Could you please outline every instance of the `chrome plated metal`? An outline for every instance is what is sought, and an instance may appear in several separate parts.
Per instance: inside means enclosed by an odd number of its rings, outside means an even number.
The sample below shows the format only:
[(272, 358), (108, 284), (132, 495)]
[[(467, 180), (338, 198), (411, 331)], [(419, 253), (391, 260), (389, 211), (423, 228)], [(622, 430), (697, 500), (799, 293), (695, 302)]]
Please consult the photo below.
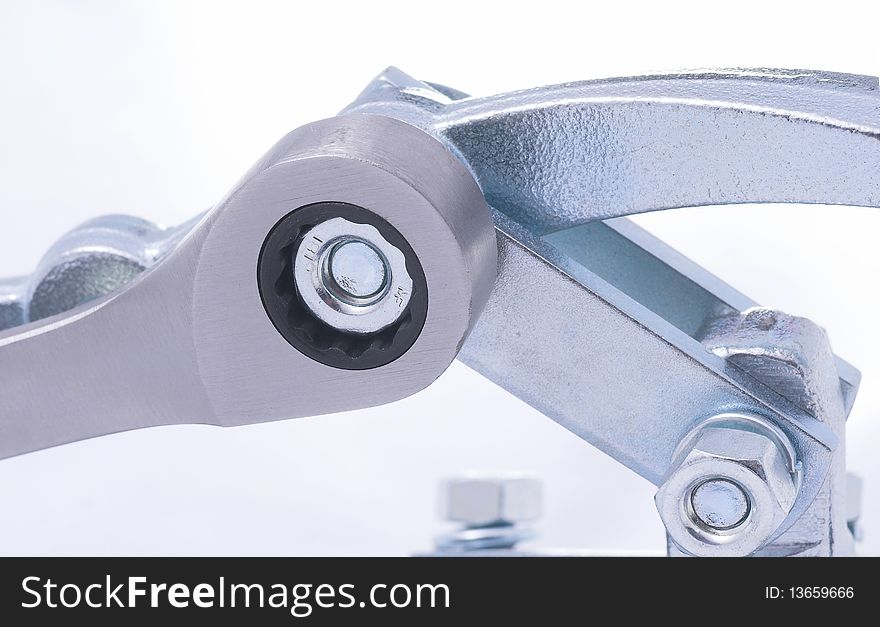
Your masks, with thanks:
[[(494, 210), (500, 248), (500, 275), (487, 310), (460, 356), (466, 363), (651, 480), (659, 482), (681, 437), (710, 415), (732, 411), (755, 413), (781, 428), (794, 443), (804, 467), (803, 483), (791, 512), (767, 544), (775, 550), (806, 554), (846, 554), (849, 549), (838, 524), (844, 423), (858, 388), (859, 374), (840, 358), (825, 359), (826, 338), (801, 324), (761, 335), (744, 328), (722, 341), (731, 351), (720, 350), (712, 335), (719, 320), (734, 320), (756, 304), (624, 220), (597, 221), (673, 207), (762, 202), (794, 202), (880, 206), (880, 95), (877, 78), (804, 71), (734, 70), (583, 82), (475, 99), (439, 86), (421, 83), (392, 68), (377, 78), (347, 110), (380, 113), (408, 121), (446, 142), (470, 166)], [(778, 363), (762, 371), (735, 354), (746, 351)], [(800, 339), (823, 350), (791, 359)], [(793, 368), (785, 386), (772, 375)], [(774, 352), (778, 340), (784, 340), (781, 355)]]
[(541, 482), (533, 478), (521, 476), (473, 476), (449, 480), (442, 488), (443, 514), (447, 521), (461, 523), (461, 528), (436, 538), (436, 548), (439, 553), (472, 553), (476, 551), (501, 550), (511, 550), (519, 543), (536, 538), (537, 534), (531, 524), (540, 517), (542, 506)]
[(526, 477), (511, 476), (507, 477), (469, 477), (451, 480), (445, 485), (445, 517), (450, 521), (463, 523), (469, 526), (482, 526), (498, 524), (513, 524), (535, 520), (541, 515), (541, 484), (538, 480)]
[(386, 287), (389, 273), (387, 263), (379, 251), (371, 245), (361, 240), (345, 240), (338, 244), (328, 253), (323, 282), (330, 288), (332, 284), (334, 298), (347, 301), (369, 300), (380, 298)]
[(409, 303), (413, 288), (412, 280), (406, 269), (406, 261), (403, 253), (384, 239), (378, 230), (370, 225), (353, 223), (343, 218), (337, 217), (316, 225), (305, 235), (296, 252), (293, 269), (297, 292), (314, 315), (336, 329), (350, 333), (367, 334), (382, 330), (398, 320)]
[(519, 525), (496, 525), (487, 527), (465, 527), (454, 532), (442, 535), (435, 540), (435, 547), (439, 554), (448, 554), (465, 553), (470, 554), (474, 552), (508, 550), (514, 549), (518, 544), (535, 539), (538, 533), (532, 528)]
[(407, 121), (441, 138), (471, 167), (489, 203), (538, 235), (594, 221), (669, 208), (764, 202), (880, 206), (880, 87), (875, 77), (802, 70), (756, 69), (718, 70), (576, 82), (474, 99), (415, 79), (391, 67), (372, 82), (346, 111), (378, 113)]
[[(840, 441), (834, 430), (766, 385), (746, 375), (667, 320), (620, 291), (560, 250), (496, 212), (495, 219), (499, 234), (499, 277), (486, 309), (459, 355), (460, 360), (657, 485), (662, 482), (681, 440), (710, 416), (728, 412), (754, 413), (777, 425), (794, 444), (805, 470), (798, 498), (779, 534), (806, 511), (822, 487)], [(718, 316), (714, 304), (706, 312)], [(840, 415), (844, 406), (840, 392)]]
[[(797, 462), (794, 450), (784, 434), (762, 418), (741, 414), (723, 414), (712, 418), (684, 439), (656, 496), (657, 508), (671, 538), (679, 548), (692, 555), (709, 556), (747, 556), (763, 547), (786, 519), (795, 503), (801, 481), (801, 467)], [(720, 507), (708, 511), (697, 504), (710, 505), (702, 495), (707, 486), (722, 486), (727, 499)], [(730, 507), (732, 514), (727, 521), (706, 520), (706, 516)]]
[(713, 478), (702, 482), (691, 491), (690, 502), (690, 507), (700, 524), (714, 531), (728, 531), (740, 527), (750, 515), (752, 508), (751, 499), (744, 489), (735, 482), (727, 479)]
[[(834, 450), (830, 467), (821, 486), (806, 510), (789, 528), (760, 550), (765, 555), (838, 556), (851, 555), (854, 549), (852, 534), (847, 526), (846, 421), (847, 410), (839, 378), (839, 362), (834, 359), (827, 335), (823, 329), (807, 319), (764, 308), (752, 308), (738, 314), (719, 318), (704, 330), (703, 342), (707, 349), (725, 358), (732, 373), (744, 380), (757, 381), (806, 411), (833, 431), (838, 443)], [(811, 470), (805, 464), (805, 473)]]

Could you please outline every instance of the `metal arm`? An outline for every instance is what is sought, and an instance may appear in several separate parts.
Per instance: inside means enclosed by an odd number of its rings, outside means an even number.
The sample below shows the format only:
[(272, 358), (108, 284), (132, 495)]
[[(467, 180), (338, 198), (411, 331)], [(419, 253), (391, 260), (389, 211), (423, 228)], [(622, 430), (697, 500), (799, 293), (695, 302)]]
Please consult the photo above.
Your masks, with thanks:
[[(353, 115), (310, 124), (284, 137), (221, 202), (184, 233), (173, 234), (177, 245), (148, 255), (158, 232), (150, 227), (133, 234), (129, 218), (102, 223), (102, 236), (86, 246), (91, 226), (67, 238), (33, 277), (15, 282), (15, 289), (0, 299), (8, 309), (23, 311), (27, 324), (0, 331), (0, 458), (121, 431), (166, 424), (199, 423), (232, 426), (334, 412), (387, 403), (427, 387), (449, 365), (487, 299), (495, 273), (495, 240), (486, 203), (468, 172), (440, 143), (418, 130), (388, 117)], [(431, 308), (415, 321), (412, 307), (397, 321), (397, 327), (351, 343), (302, 309), (273, 318), (270, 304), (294, 305), (284, 287), (292, 287), (290, 241), (277, 251), (268, 251), (271, 232), (294, 240), (299, 233), (287, 232), (285, 218), (328, 201), (362, 208), (357, 221), (372, 221), (408, 252), (408, 269), (424, 278), (412, 296), (432, 294)], [(399, 347), (405, 353), (382, 367), (363, 368), (360, 359), (383, 356)], [(314, 358), (315, 353), (350, 361), (346, 368), (334, 367)], [(70, 310), (66, 294), (81, 294), (93, 299)], [(121, 287), (115, 279), (124, 270), (134, 279)], [(61, 289), (70, 273), (84, 284)], [(280, 331), (304, 336), (298, 343)], [(116, 290), (95, 299), (102, 287)], [(38, 311), (55, 314), (36, 321)], [(398, 340), (416, 335), (406, 346)]]
[[(459, 357), (462, 361), (656, 484), (670, 482), (670, 463), (689, 434), (712, 417), (730, 412), (761, 416), (784, 430), (797, 449), (794, 459), (802, 465), (797, 498), (772, 536), (781, 539), (773, 546), (761, 539), (771, 553), (846, 554), (850, 543), (845, 530), (844, 425), (858, 387), (859, 375), (849, 364), (832, 356), (824, 331), (809, 321), (776, 312), (748, 311), (757, 304), (623, 219), (603, 224), (597, 220), (674, 207), (759, 202), (796, 202), (880, 206), (880, 95), (877, 78), (810, 72), (747, 70), (584, 82), (484, 98), (471, 98), (413, 80), (393, 68), (378, 77), (346, 111), (382, 113), (404, 119), (442, 139), (470, 166), (496, 213), (501, 269), (489, 305)], [(779, 537), (812, 506), (813, 527)], [(707, 549), (725, 555), (730, 543)]]
[(481, 98), (465, 98), (463, 94), (417, 81), (392, 67), (378, 77), (345, 112), (372, 112), (397, 117), (440, 137), (471, 167), (489, 203), (537, 235), (593, 221), (670, 208), (764, 202), (838, 204), (877, 207), (880, 203), (880, 90), (877, 78), (802, 70), (727, 70), (579, 82)]
[[(82, 232), (54, 251), (33, 277), (12, 283), (0, 300), (0, 318), (29, 324), (0, 333), (0, 457), (121, 430), (182, 421), (232, 425), (364, 407), (403, 397), (429, 384), (458, 352), (464, 362), (661, 487), (657, 503), (670, 534), (670, 550), (695, 554), (847, 554), (853, 542), (846, 528), (844, 426), (859, 384), (858, 372), (831, 353), (824, 331), (808, 320), (764, 309), (619, 216), (681, 206), (757, 202), (880, 205), (880, 98), (877, 79), (835, 74), (762, 70), (685, 74), (579, 83), (475, 99), (388, 69), (339, 117), (304, 127), (280, 141), (217, 207), (190, 226), (157, 237), (150, 227), (124, 245), (81, 246)], [(717, 494), (737, 495), (748, 505), (734, 527), (718, 527)], [(334, 254), (353, 241), (360, 251), (354, 274), (340, 275)], [(88, 289), (57, 289), (62, 277), (87, 277)], [(365, 264), (370, 290), (357, 289), (357, 263)]]

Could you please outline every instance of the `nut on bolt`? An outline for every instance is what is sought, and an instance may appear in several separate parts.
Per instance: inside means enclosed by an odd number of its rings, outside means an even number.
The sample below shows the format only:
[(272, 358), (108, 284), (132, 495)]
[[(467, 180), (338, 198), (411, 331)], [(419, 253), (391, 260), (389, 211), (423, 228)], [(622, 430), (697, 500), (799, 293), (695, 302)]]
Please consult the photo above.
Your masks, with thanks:
[(534, 539), (538, 535), (530, 523), (539, 518), (541, 511), (541, 482), (535, 479), (519, 476), (490, 476), (453, 479), (445, 483), (443, 493), (444, 516), (448, 521), (461, 523), (461, 528), (436, 538), (436, 547), (440, 554), (467, 553), (475, 554), (484, 551), (509, 551), (522, 542)]
[(793, 507), (799, 490), (799, 472), (791, 445), (781, 432), (762, 419), (742, 414), (726, 414), (712, 418), (684, 439), (655, 498), (656, 505), (670, 537), (680, 548), (691, 555), (706, 556), (746, 556), (761, 548), (776, 532)]
[(508, 477), (504, 478), (464, 478), (450, 480), (446, 485), (444, 516), (450, 521), (462, 523), (469, 527), (478, 527), (492, 525), (514, 524), (533, 521), (541, 516), (541, 482), (535, 479), (524, 477)]
[(396, 322), (404, 313), (413, 291), (413, 282), (406, 268), (405, 254), (386, 240), (375, 226), (353, 222), (341, 217), (335, 217), (314, 226), (305, 234), (296, 251), (293, 273), (298, 295), (317, 318), (334, 328), (348, 333), (369, 335), (380, 331)]

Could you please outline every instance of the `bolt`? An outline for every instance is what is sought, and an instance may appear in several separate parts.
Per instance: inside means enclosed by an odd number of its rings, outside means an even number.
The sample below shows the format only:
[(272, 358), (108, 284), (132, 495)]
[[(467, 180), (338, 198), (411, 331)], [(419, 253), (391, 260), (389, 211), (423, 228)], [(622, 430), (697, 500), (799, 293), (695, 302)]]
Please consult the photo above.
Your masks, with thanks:
[(522, 477), (507, 477), (505, 478), (467, 478), (451, 480), (446, 485), (446, 516), (448, 520), (463, 523), (469, 526), (484, 526), (494, 524), (513, 524), (535, 520), (540, 516), (541, 496), (541, 483), (535, 479)]
[(792, 447), (782, 432), (760, 418), (738, 414), (727, 414), (711, 419), (684, 439), (655, 498), (658, 511), (670, 537), (681, 549), (692, 555), (723, 556), (750, 555), (763, 546), (775, 533), (793, 508), (799, 487), (799, 477)]
[(356, 306), (367, 306), (382, 296), (387, 285), (389, 270), (386, 262), (380, 253), (367, 242), (357, 239), (346, 239), (334, 245), (326, 254), (325, 271), (322, 278), (327, 291), (336, 298)]
[(528, 524), (541, 516), (541, 482), (535, 479), (523, 477), (487, 477), (455, 479), (447, 482), (444, 487), (444, 515), (447, 520), (464, 524), (462, 528), (438, 539), (437, 546), (439, 550), (456, 552), (492, 549), (510, 549), (520, 542), (535, 537), (535, 531)]
[(734, 482), (724, 479), (711, 479), (702, 483), (695, 488), (691, 495), (691, 505), (697, 518), (705, 525), (712, 529), (721, 531), (736, 528), (746, 520), (750, 510), (750, 502), (747, 494)]
[(413, 293), (413, 281), (408, 272), (406, 257), (401, 250), (389, 242), (375, 226), (352, 222), (344, 218), (339, 217), (326, 220), (310, 228), (302, 237), (292, 257), (294, 282), (299, 300), (316, 318), (335, 330), (354, 335), (370, 335), (383, 330), (399, 321), (406, 311)]

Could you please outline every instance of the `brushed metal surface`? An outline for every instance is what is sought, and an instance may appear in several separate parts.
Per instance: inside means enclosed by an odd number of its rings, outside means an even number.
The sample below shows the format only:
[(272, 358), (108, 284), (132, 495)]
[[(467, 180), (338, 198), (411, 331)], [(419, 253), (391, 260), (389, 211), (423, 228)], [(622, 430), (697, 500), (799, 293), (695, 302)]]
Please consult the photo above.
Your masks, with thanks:
[[(439, 142), (410, 125), (381, 116), (351, 115), (313, 123), (290, 133), (269, 151), (216, 207), (205, 215), (164, 258), (120, 290), (60, 315), (0, 332), (0, 458), (109, 433), (163, 424), (202, 423), (229, 426), (334, 412), (386, 403), (408, 396), (431, 383), (451, 362), (482, 309), (494, 280), (496, 259), (495, 239), (490, 215), (481, 192), (465, 167)], [(310, 360), (287, 343), (271, 324), (261, 304), (256, 278), (258, 257), (266, 235), (279, 219), (296, 208), (320, 201), (350, 202), (376, 212), (404, 236), (418, 255), (428, 283), (429, 309), (423, 332), (408, 353), (385, 367), (366, 371), (342, 371)]]

